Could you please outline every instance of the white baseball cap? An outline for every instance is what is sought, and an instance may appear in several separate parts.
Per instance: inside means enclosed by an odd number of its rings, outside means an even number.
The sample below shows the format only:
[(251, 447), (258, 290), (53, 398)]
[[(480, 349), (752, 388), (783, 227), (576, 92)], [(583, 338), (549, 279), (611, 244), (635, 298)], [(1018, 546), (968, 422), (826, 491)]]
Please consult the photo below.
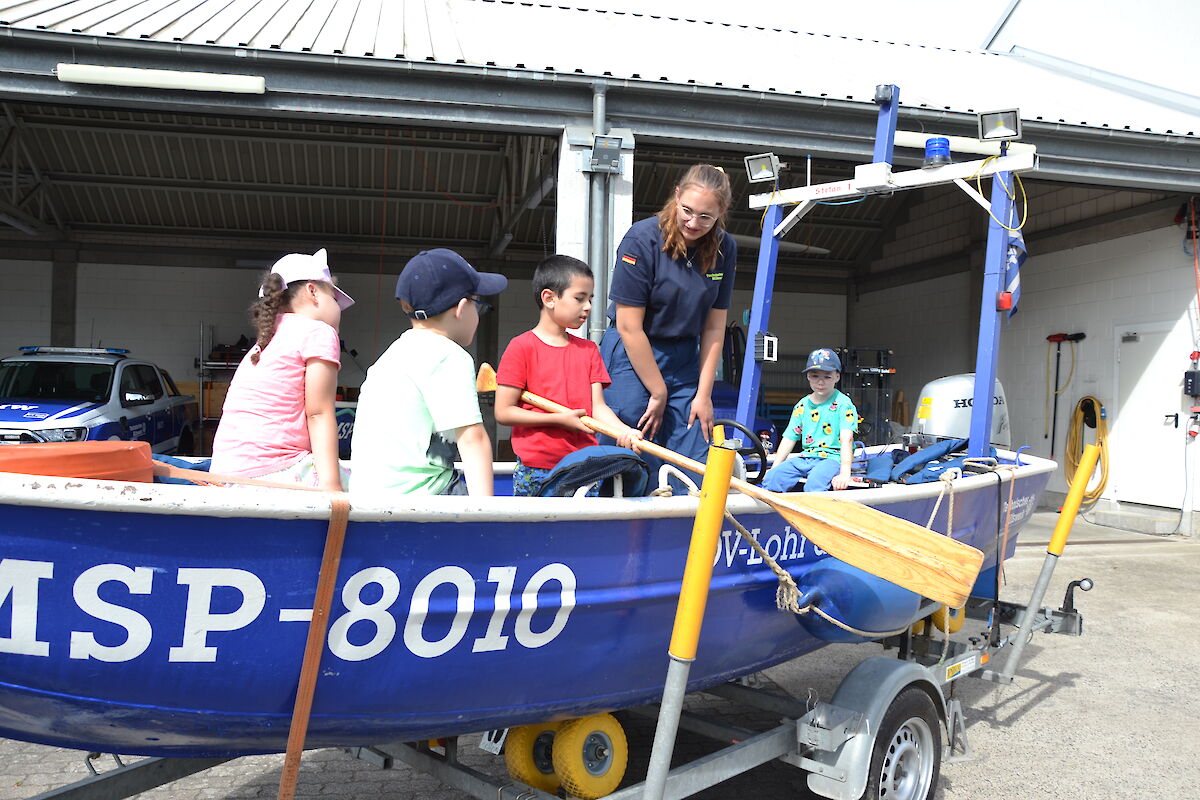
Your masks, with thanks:
[[(350, 296), (334, 285), (328, 265), (326, 249), (322, 248), (312, 255), (295, 253), (285, 255), (273, 265), (271, 272), (280, 276), (286, 286), (297, 281), (317, 281), (329, 283), (333, 289), (334, 295), (340, 309), (345, 310), (356, 302)], [(259, 297), (265, 296), (260, 286)]]

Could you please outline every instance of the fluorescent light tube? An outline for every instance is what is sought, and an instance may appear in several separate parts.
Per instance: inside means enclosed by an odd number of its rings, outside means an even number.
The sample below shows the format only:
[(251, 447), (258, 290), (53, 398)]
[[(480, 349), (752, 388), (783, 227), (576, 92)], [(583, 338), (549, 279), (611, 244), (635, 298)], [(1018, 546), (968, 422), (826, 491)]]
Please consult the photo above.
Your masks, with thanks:
[(163, 89), (255, 94), (265, 94), (265, 78), (260, 76), (151, 69), (61, 63), (56, 66), (56, 74), (60, 82)]

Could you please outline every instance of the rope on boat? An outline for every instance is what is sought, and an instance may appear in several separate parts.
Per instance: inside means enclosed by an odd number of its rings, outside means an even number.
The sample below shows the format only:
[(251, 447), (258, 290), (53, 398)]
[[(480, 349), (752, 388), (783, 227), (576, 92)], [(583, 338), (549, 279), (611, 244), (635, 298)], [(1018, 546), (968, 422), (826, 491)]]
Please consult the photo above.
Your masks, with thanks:
[[(909, 625), (890, 631), (863, 631), (835, 618), (811, 602), (802, 608), (798, 604), (800, 592), (792, 576), (775, 561), (726, 507), (724, 514), (726, 518), (775, 575), (778, 581), (776, 600), (777, 608), (797, 614), (815, 613), (829, 623), (851, 634), (868, 638), (886, 638), (904, 633), (909, 629)], [(951, 536), (953, 528), (955, 481), (963, 476), (963, 470), (957, 467), (946, 470), (939, 478), (942, 483), (934, 508), (925, 527), (930, 530), (944, 496), (949, 493), (947, 526), (946, 535)], [(971, 465), (993, 472), (1003, 469), (1015, 471), (1017, 465), (1000, 465), (995, 457), (964, 458), (964, 466)], [(1005, 520), (1002, 547), (1006, 550), (1015, 480), (1010, 480), (1009, 505)], [(650, 496), (672, 496), (673, 492), (665, 479), (668, 465), (664, 465), (660, 486), (652, 492)], [(947, 629), (945, 635), (941, 660), (945, 659), (948, 652), (951, 635)], [(692, 481), (688, 480), (692, 487), (688, 492), (689, 496), (699, 497), (699, 492)], [(682, 477), (687, 478), (676, 470), (672, 470)]]
[[(749, 532), (732, 514), (729, 510), (725, 508), (725, 517), (735, 528), (743, 539), (749, 544), (776, 576), (779, 584), (776, 595), (776, 604), (779, 609), (801, 615), (812, 612), (831, 624), (849, 633), (866, 638), (884, 638), (902, 633), (908, 629), (908, 625), (893, 631), (878, 632), (860, 630), (833, 617), (818, 607), (811, 603), (801, 608), (798, 604), (800, 592), (792, 576), (775, 561)], [(688, 492), (694, 496), (698, 496), (698, 492)]]

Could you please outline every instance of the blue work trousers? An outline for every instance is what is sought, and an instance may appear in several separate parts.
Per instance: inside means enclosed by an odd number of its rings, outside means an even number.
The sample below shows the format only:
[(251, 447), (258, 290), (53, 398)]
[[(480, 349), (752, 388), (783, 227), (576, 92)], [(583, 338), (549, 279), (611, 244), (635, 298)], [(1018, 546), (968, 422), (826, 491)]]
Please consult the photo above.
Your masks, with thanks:
[[(688, 419), (699, 381), (699, 337), (676, 339), (649, 339), (651, 348), (668, 392), (667, 403), (660, 426), (652, 441), (671, 450), (703, 463), (707, 461), (708, 445), (698, 420), (689, 430)], [(619, 334), (613, 326), (603, 333), (600, 350), (612, 383), (604, 391), (605, 402), (627, 426), (636, 427), (649, 402), (649, 393), (634, 370)], [(659, 467), (664, 462), (643, 451), (642, 456), (650, 470), (652, 487), (657, 485)], [(602, 444), (613, 443), (606, 437), (600, 437)], [(677, 490), (683, 488), (676, 482), (672, 482)]]
[(763, 488), (775, 492), (790, 492), (801, 478), (807, 478), (804, 488), (806, 492), (831, 490), (832, 481), (840, 472), (840, 458), (811, 458), (797, 457), (789, 459), (767, 471), (762, 482)]

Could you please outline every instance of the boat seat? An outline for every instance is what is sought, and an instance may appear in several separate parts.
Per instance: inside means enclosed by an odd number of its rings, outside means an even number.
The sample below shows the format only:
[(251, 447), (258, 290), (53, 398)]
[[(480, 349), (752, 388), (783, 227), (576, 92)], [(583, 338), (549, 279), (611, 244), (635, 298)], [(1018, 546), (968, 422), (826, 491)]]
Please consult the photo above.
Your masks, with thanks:
[(638, 497), (646, 495), (649, 487), (649, 472), (645, 461), (634, 451), (616, 446), (596, 445), (583, 448), (565, 456), (551, 472), (542, 486), (539, 495), (545, 497), (563, 497), (584, 494), (596, 483), (601, 483), (600, 495), (607, 496)]
[[(153, 461), (184, 469), (207, 472), (210, 470), (211, 458), (199, 459), (186, 459), (167, 455), (153, 454)], [(172, 477), (164, 475), (154, 475), (154, 482), (159, 483), (183, 485), (201, 485), (185, 478)]]

